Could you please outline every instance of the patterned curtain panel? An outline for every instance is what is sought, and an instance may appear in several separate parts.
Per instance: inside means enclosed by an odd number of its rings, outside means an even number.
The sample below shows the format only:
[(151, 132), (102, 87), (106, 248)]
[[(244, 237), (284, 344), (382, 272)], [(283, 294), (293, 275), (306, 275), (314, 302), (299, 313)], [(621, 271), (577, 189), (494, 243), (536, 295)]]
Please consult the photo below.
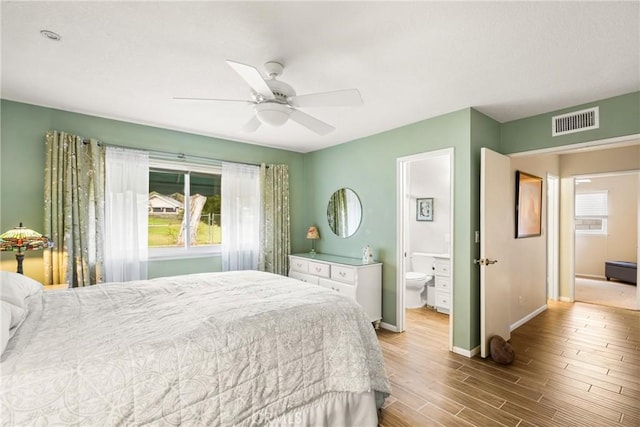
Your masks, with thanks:
[(283, 275), (288, 275), (288, 257), (291, 248), (290, 237), (289, 186), (288, 165), (269, 165), (261, 164), (261, 188), (263, 204), (263, 210), (260, 241), (260, 270)]
[(45, 284), (56, 284), (67, 283), (71, 287), (85, 286), (103, 282), (104, 176), (105, 150), (99, 145), (97, 139), (85, 140), (78, 136), (56, 131), (51, 131), (46, 134), (45, 195), (45, 215), (44, 234), (50, 237), (55, 245), (53, 249), (44, 251), (45, 277)]

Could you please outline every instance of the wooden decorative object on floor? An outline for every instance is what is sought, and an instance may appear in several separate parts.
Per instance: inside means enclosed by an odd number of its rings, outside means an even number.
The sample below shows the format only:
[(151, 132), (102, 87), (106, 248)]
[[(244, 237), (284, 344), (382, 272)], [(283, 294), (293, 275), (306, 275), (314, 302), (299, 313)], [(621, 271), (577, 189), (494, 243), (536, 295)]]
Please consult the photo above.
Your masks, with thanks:
[(490, 350), (491, 358), (496, 362), (504, 365), (508, 365), (512, 363), (514, 359), (515, 355), (514, 351), (511, 345), (507, 342), (499, 335), (494, 335), (490, 340)]

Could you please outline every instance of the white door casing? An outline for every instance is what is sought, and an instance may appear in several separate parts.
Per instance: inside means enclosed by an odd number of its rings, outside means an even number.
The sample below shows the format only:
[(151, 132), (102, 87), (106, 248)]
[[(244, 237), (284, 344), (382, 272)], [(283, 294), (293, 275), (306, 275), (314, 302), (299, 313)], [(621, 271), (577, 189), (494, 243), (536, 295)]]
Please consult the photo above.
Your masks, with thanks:
[(559, 300), (559, 221), (560, 217), (559, 212), (559, 177), (551, 174), (547, 173), (547, 271), (547, 299), (555, 300)]
[(510, 340), (510, 317), (509, 254), (510, 240), (515, 234), (512, 216), (511, 177), (510, 158), (485, 148), (481, 148), (480, 230), (480, 260), (476, 260), (480, 267), (480, 331), (481, 357), (485, 358), (490, 354), (489, 341), (492, 336), (498, 335), (506, 340)]

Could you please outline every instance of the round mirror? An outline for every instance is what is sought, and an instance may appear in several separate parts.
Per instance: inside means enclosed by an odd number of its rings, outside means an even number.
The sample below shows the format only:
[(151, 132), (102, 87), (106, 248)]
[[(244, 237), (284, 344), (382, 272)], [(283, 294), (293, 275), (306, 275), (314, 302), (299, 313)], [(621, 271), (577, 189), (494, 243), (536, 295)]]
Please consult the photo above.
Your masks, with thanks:
[(340, 188), (330, 197), (327, 209), (327, 217), (330, 228), (337, 236), (344, 238), (352, 236), (358, 230), (362, 216), (362, 210), (360, 201), (357, 195), (353, 190), (346, 188)]

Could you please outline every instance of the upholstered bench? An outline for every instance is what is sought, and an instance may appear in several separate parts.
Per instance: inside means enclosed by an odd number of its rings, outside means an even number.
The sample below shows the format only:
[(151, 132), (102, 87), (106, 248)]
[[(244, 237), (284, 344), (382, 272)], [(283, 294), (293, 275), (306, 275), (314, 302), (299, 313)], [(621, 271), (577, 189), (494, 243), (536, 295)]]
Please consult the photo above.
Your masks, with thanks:
[(633, 262), (619, 261), (605, 261), (605, 276), (607, 280), (615, 279), (637, 285), (637, 263)]

